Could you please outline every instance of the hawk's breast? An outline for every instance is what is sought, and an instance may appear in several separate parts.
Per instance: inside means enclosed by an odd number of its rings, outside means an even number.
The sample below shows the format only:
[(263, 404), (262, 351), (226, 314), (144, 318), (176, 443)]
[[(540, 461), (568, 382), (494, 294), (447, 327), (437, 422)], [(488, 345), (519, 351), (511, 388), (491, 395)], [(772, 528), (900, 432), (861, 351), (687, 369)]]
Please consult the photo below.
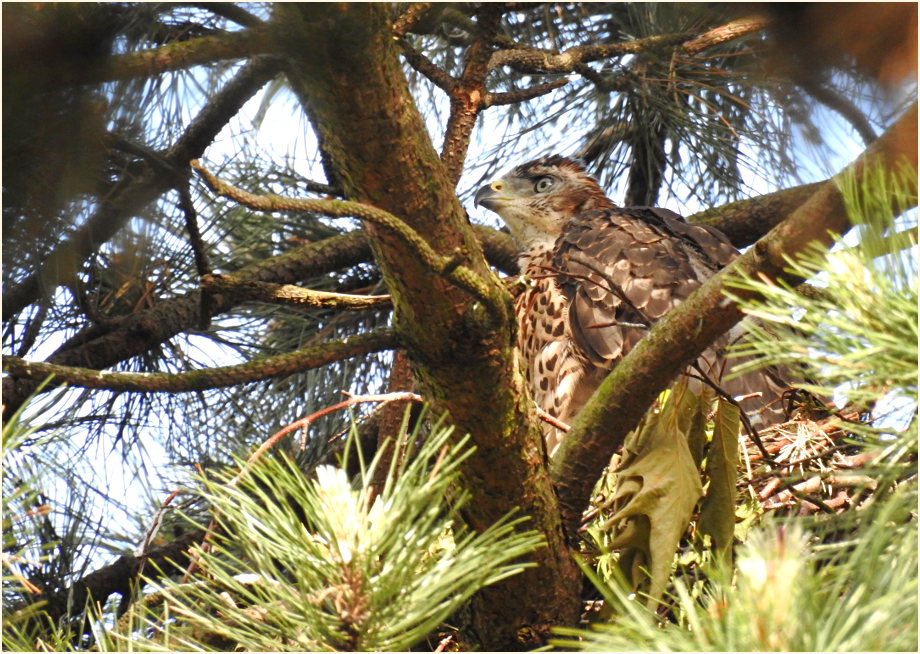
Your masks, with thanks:
[[(675, 214), (663, 210), (618, 208), (584, 212), (571, 221), (555, 243), (543, 242), (521, 256), (521, 267), (529, 285), (516, 301), (519, 330), (518, 338), (526, 373), (538, 407), (569, 424), (606, 375), (644, 335), (652, 325), (698, 287), (721, 266), (737, 255), (725, 238), (700, 227), (687, 225)], [(551, 454), (563, 434), (548, 424), (545, 431)]]

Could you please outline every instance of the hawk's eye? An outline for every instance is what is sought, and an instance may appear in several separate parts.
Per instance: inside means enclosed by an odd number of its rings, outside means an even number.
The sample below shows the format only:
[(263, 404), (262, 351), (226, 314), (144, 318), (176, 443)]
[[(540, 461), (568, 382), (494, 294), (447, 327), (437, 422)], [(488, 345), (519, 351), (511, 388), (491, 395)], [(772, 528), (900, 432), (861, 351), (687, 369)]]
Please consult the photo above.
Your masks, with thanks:
[(546, 191), (551, 188), (554, 182), (553, 178), (549, 176), (542, 176), (535, 181), (534, 188), (535, 193), (541, 193)]

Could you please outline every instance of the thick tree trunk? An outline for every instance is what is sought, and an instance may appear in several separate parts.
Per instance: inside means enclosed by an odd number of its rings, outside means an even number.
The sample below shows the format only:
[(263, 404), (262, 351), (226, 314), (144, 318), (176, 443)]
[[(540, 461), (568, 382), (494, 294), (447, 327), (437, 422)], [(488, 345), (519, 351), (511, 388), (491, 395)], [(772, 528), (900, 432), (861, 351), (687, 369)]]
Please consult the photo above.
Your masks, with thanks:
[(439, 408), (447, 410), (459, 433), (470, 433), (478, 451), (465, 467), (465, 484), (474, 497), (467, 514), (474, 528), (484, 529), (517, 506), (531, 519), (527, 526), (544, 533), (548, 544), (534, 555), (538, 566), (483, 592), (473, 624), (486, 649), (516, 649), (541, 644), (552, 625), (572, 624), (579, 614), (579, 574), (569, 554), (561, 528), (556, 500), (546, 469), (542, 441), (512, 347), (514, 324), (510, 300), (491, 274), (410, 93), (393, 39), (386, 6), (365, 4), (343, 5), (279, 5), (279, 17), (295, 62), (290, 71), (291, 81), (319, 133), (319, 139), (349, 198), (373, 204), (397, 216), (423, 236), (434, 250), (478, 274), (487, 286), (505, 300), (490, 308), (424, 266), (404, 242), (383, 229), (368, 225), (376, 257), (394, 301), (394, 322), (424, 392)]

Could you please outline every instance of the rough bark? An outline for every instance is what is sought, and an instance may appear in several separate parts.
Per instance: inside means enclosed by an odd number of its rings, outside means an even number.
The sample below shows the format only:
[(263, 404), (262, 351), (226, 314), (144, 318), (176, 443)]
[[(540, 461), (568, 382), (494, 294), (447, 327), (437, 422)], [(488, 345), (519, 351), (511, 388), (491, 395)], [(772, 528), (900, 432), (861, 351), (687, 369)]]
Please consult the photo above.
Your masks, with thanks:
[[(743, 315), (736, 301), (729, 300), (723, 293), (726, 278), (740, 273), (751, 276), (762, 273), (770, 278), (793, 281), (786, 272), (786, 256), (795, 257), (815, 241), (830, 245), (832, 233), (844, 233), (850, 225), (835, 178), (820, 185), (808, 200), (734, 262), (712, 278), (654, 326), (642, 340), (605, 380), (579, 415), (552, 462), (552, 469), (567, 531), (575, 533), (588, 502), (593, 485), (608, 461), (660, 392), (713, 341), (739, 321)], [(840, 175), (853, 174), (859, 179), (868, 166), (881, 165), (891, 169), (906, 163), (917, 169), (917, 104)], [(734, 291), (742, 298), (755, 298), (755, 293)], [(916, 185), (913, 192), (916, 207)]]
[(826, 181), (803, 185), (735, 202), (703, 211), (687, 217), (688, 222), (704, 224), (714, 227), (726, 234), (736, 248), (742, 248), (752, 244), (787, 217), (797, 208), (812, 196)]
[(579, 576), (562, 537), (555, 498), (544, 463), (542, 442), (514, 356), (511, 301), (489, 271), (446, 170), (426, 135), (426, 129), (413, 103), (388, 26), (386, 7), (375, 5), (339, 5), (334, 8), (281, 5), (279, 15), (287, 31), (288, 47), (297, 62), (290, 75), (349, 198), (372, 204), (397, 216), (426, 238), (431, 248), (477, 273), (501, 301), (490, 309), (425, 268), (401, 240), (368, 224), (372, 246), (394, 302), (394, 324), (425, 392), (442, 409), (447, 409), (460, 434), (469, 431), (478, 450), (466, 466), (465, 484), (473, 495), (468, 516), (473, 528), (484, 529), (516, 506), (531, 518), (529, 526), (544, 533), (549, 544), (534, 555), (538, 566), (481, 593), (473, 624), (486, 649), (517, 649), (542, 643), (552, 625), (572, 624), (579, 614)]

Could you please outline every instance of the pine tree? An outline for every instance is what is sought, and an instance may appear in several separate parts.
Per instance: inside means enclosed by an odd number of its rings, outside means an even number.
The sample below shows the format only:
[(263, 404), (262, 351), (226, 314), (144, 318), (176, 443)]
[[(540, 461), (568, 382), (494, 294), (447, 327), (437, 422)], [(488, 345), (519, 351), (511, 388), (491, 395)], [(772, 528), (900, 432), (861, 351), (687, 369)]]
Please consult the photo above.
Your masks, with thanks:
[[(812, 390), (832, 395), (842, 383), (867, 410), (887, 392), (913, 402), (913, 432), (847, 427), (847, 452), (874, 484), (845, 497), (900, 525), (913, 488), (910, 466), (916, 447), (916, 389), (905, 380), (916, 371), (887, 366), (916, 362), (902, 305), (886, 304), (911, 286), (902, 273), (916, 239), (916, 8), (909, 5), (760, 5), (756, 8), (669, 4), (136, 4), (4, 4), (4, 186), (3, 191), (4, 647), (119, 648), (132, 630), (144, 647), (191, 647), (326, 648), (425, 647), (446, 618), (463, 625), (444, 642), (493, 649), (531, 648), (546, 643), (553, 628), (575, 626), (582, 611), (583, 575), (572, 555), (579, 554), (609, 583), (635, 551), (602, 552), (617, 536), (597, 526), (622, 506), (602, 501), (617, 475), (603, 469), (618, 450), (595, 436), (615, 423), (619, 442), (640, 443), (684, 398), (667, 369), (667, 342), (701, 350), (748, 310), (764, 318), (772, 333), (755, 353), (775, 357), (778, 342), (847, 363), (815, 370)], [(506, 234), (463, 209), (480, 182), (500, 169), (552, 151), (580, 156), (613, 197), (626, 204), (660, 204), (723, 230), (738, 248), (758, 244), (665, 321), (611, 375), (568, 434), (562, 454), (546, 461), (538, 421), (511, 345), (514, 323), (504, 277), (517, 274), (514, 245)], [(698, 397), (686, 436), (702, 504), (689, 505), (655, 544), (651, 582), (638, 562), (625, 582), (640, 590), (646, 609), (610, 594), (609, 603), (649, 647), (664, 647), (644, 625), (672, 620), (675, 647), (757, 642), (681, 626), (702, 618), (688, 599), (727, 591), (733, 544), (775, 498), (764, 491), (778, 473), (737, 480), (729, 408), (707, 427), (708, 402)], [(444, 586), (411, 599), (411, 620), (391, 635), (361, 610), (344, 620), (331, 578), (309, 577), (292, 563), (324, 542), (326, 564), (344, 560), (330, 514), (309, 503), (334, 486), (363, 517), (391, 496), (407, 501), (427, 483), (444, 491), (424, 530), (411, 530), (412, 517), (371, 536), (391, 545), (403, 529), (407, 554), (400, 571), (444, 565)], [(860, 585), (840, 586), (856, 553), (902, 551), (904, 530), (875, 530), (854, 509), (834, 513), (839, 496), (785, 485), (787, 514), (808, 506), (832, 510), (824, 524), (789, 527), (790, 543), (805, 539), (825, 560), (789, 562), (812, 580), (801, 593), (819, 618), (835, 625), (822, 599)], [(810, 302), (792, 287), (803, 279), (833, 277), (837, 268), (865, 272), (868, 285)], [(770, 523), (736, 557), (739, 572), (778, 546)], [(803, 629), (788, 646), (860, 646), (877, 642), (844, 628), (854, 639), (834, 641)], [(864, 221), (851, 259), (814, 249)], [(842, 173), (826, 181), (853, 157), (839, 153), (839, 130), (867, 147)], [(806, 332), (802, 323), (777, 342), (774, 332), (803, 313), (826, 316)], [(354, 600), (385, 609), (396, 588), (387, 584)], [(275, 552), (266, 530), (295, 529), (290, 549)], [(286, 614), (295, 597), (316, 597), (322, 612)], [(849, 325), (840, 315), (867, 306), (874, 321)], [(446, 421), (433, 426), (419, 411), (416, 392)], [(120, 492), (132, 480), (144, 490), (146, 506)], [(741, 471), (762, 454), (751, 441), (742, 450)], [(391, 442), (411, 443), (417, 459), (395, 457)], [(281, 508), (259, 523), (256, 498)], [(825, 462), (844, 441), (804, 454)], [(908, 586), (893, 583), (878, 602), (900, 599)], [(870, 274), (880, 253), (889, 253), (881, 270), (893, 286)], [(886, 206), (900, 232), (872, 220)], [(592, 523), (582, 538), (583, 515), (596, 491)], [(283, 146), (264, 145), (279, 126), (288, 137)], [(441, 471), (431, 441), (451, 452)], [(892, 622), (877, 628), (909, 647)], [(450, 576), (476, 568), (479, 573), (453, 586)], [(741, 598), (731, 615), (757, 610)], [(760, 446), (786, 447), (782, 433)], [(200, 577), (182, 580), (194, 560)], [(168, 605), (185, 612), (163, 620)]]

